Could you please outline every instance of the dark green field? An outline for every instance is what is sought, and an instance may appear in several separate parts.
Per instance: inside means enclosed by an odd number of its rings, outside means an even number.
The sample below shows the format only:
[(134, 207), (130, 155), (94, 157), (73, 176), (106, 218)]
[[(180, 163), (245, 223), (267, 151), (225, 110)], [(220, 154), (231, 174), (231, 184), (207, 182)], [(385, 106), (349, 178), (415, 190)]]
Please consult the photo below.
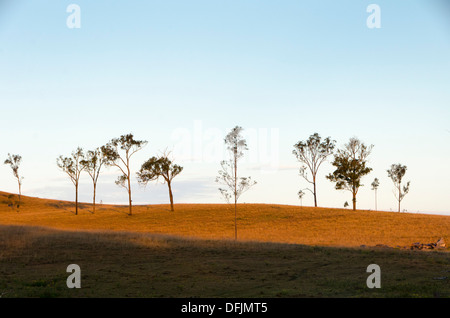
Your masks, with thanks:
[[(406, 250), (383, 248), (357, 248), (317, 247), (289, 244), (189, 239), (170, 236), (100, 231), (66, 231), (26, 226), (0, 226), (0, 297), (264, 297), (450, 297), (450, 256), (448, 252)], [(381, 267), (381, 289), (370, 289), (366, 286), (367, 266), (374, 263)], [(66, 272), (67, 266), (74, 263), (81, 267), (81, 289), (68, 289), (65, 281), (70, 274)]]

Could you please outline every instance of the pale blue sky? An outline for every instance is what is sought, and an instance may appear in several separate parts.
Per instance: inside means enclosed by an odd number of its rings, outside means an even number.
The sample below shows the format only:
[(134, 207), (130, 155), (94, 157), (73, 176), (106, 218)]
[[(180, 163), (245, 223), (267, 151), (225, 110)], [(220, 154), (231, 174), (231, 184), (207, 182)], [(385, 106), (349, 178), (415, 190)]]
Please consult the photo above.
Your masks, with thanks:
[[(408, 165), (407, 179), (411, 181), (411, 191), (401, 205), (410, 212), (450, 213), (449, 193), (450, 131), (450, 8), (443, 0), (377, 1), (102, 1), (0, 1), (0, 132), (1, 138), (0, 159), (9, 152), (23, 155), (24, 194), (42, 197), (71, 200), (73, 196), (72, 183), (56, 168), (56, 156), (67, 155), (78, 146), (88, 149), (104, 144), (112, 138), (132, 131), (137, 138), (149, 140), (149, 145), (135, 156), (134, 171), (147, 158), (168, 147), (180, 155), (180, 136), (184, 136), (184, 147), (192, 152), (174, 158), (186, 168), (174, 183), (175, 202), (223, 202), (214, 180), (219, 168), (220, 154), (221, 140), (232, 126), (241, 125), (249, 133), (256, 132), (257, 143), (249, 139), (249, 146), (253, 154), (242, 163), (242, 176), (251, 175), (259, 184), (242, 197), (242, 202), (298, 204), (297, 191), (307, 185), (298, 175), (292, 145), (316, 132), (336, 139), (340, 148), (353, 135), (375, 146), (370, 161), (374, 170), (364, 181), (358, 199), (358, 208), (374, 209), (373, 194), (369, 186), (375, 176), (381, 180), (378, 205), (380, 209), (395, 210), (396, 203), (386, 171), (393, 162)], [(319, 206), (342, 207), (345, 201), (351, 202), (351, 194), (337, 190), (323, 177), (333, 169), (329, 163), (323, 166), (318, 186)], [(126, 202), (126, 192), (112, 183), (118, 171), (110, 168), (100, 181), (98, 200), (115, 203)], [(145, 190), (135, 185), (135, 203), (167, 203), (167, 193), (165, 185), (149, 185)], [(66, 7), (73, 2), (81, 7), (81, 29), (68, 29)], [(381, 7), (381, 29), (368, 29), (366, 7), (373, 2)], [(3, 164), (0, 168), (0, 190), (16, 192), (16, 185), (9, 168)], [(80, 188), (82, 201), (90, 201), (91, 186), (86, 175)], [(279, 169), (267, 169), (267, 162), (261, 159), (265, 145)], [(312, 205), (312, 195), (304, 198), (304, 204)], [(194, 162), (191, 158), (200, 153), (204, 157)]]

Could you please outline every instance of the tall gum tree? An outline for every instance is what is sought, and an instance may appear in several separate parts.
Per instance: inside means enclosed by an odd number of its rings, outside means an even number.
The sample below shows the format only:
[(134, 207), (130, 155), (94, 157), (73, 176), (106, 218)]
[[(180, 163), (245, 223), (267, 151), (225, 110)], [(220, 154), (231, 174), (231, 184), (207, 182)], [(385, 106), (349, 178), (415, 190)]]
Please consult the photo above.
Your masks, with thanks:
[(11, 168), (13, 172), (14, 177), (17, 179), (19, 195), (19, 199), (18, 208), (20, 207), (21, 199), (21, 190), (24, 177), (20, 176), (19, 171), (20, 165), (22, 161), (22, 157), (19, 155), (12, 155), (8, 153), (8, 157), (4, 162), (4, 164), (9, 165)]
[(356, 210), (356, 198), (360, 187), (363, 186), (361, 179), (372, 171), (372, 168), (367, 167), (367, 163), (368, 157), (373, 149), (373, 145), (367, 146), (361, 141), (355, 137), (352, 137), (343, 149), (339, 149), (335, 155), (332, 164), (336, 169), (330, 174), (325, 177), (332, 182), (336, 182), (335, 187), (338, 190), (349, 190), (352, 194), (353, 210)]
[(218, 189), (228, 203), (234, 202), (234, 214), (235, 236), (235, 240), (237, 240), (237, 203), (241, 195), (257, 183), (249, 177), (238, 177), (238, 162), (244, 155), (244, 150), (248, 150), (246, 142), (241, 133), (244, 129), (240, 126), (236, 126), (225, 137), (224, 141), (230, 156), (230, 160), (225, 160), (221, 162), (221, 169), (218, 176), (215, 181), (225, 186)]
[(410, 185), (410, 181), (408, 181), (405, 186), (404, 184), (402, 187), (402, 182), (404, 177), (406, 173), (407, 167), (406, 165), (398, 164), (392, 164), (390, 169), (388, 171), (387, 169), (388, 175), (388, 176), (393, 182), (396, 189), (395, 193), (394, 191), (394, 196), (395, 196), (398, 202), (398, 212), (400, 212), (401, 206), (401, 202), (409, 191)]
[(84, 160), (84, 154), (82, 148), (78, 147), (74, 152), (73, 150), (71, 157), (67, 157), (59, 156), (57, 159), (57, 166), (64, 172), (68, 175), (75, 187), (75, 215), (78, 215), (78, 190), (81, 173), (84, 169), (84, 167), (81, 163), (82, 160)]
[[(314, 206), (318, 207), (317, 196), (317, 176), (320, 166), (327, 160), (328, 156), (332, 155), (335, 147), (335, 141), (328, 137), (322, 140), (322, 139), (318, 133), (314, 133), (305, 141), (300, 141), (294, 145), (293, 153), (302, 165), (299, 171), (301, 176), (309, 183), (313, 186), (313, 190), (308, 188), (306, 189), (312, 193), (314, 198)], [(311, 172), (311, 177), (308, 177), (307, 171)]]
[(168, 154), (164, 154), (158, 158), (154, 156), (149, 159), (143, 163), (140, 169), (137, 173), (138, 180), (140, 184), (147, 185), (148, 182), (157, 180), (161, 177), (168, 186), (171, 211), (174, 211), (174, 203), (172, 189), (172, 182), (175, 177), (182, 172), (183, 168), (180, 166), (173, 163), (173, 161), (168, 158)]
[(377, 178), (375, 178), (373, 182), (371, 184), (372, 188), (370, 189), (374, 190), (375, 194), (375, 209), (377, 212), (377, 191), (380, 184), (379, 179)]
[(102, 148), (102, 150), (107, 159), (107, 165), (118, 167), (122, 174), (117, 179), (115, 183), (127, 190), (129, 202), (129, 215), (132, 216), (132, 200), (131, 177), (131, 157), (145, 146), (148, 142), (144, 140), (136, 140), (131, 132), (130, 134), (120, 136), (119, 138), (114, 138)]
[(108, 160), (105, 154), (103, 147), (92, 150), (86, 151), (85, 158), (81, 161), (81, 165), (85, 168), (83, 169), (88, 173), (91, 178), (93, 182), (93, 213), (95, 213), (96, 207), (96, 196), (97, 184), (102, 167), (108, 163)]

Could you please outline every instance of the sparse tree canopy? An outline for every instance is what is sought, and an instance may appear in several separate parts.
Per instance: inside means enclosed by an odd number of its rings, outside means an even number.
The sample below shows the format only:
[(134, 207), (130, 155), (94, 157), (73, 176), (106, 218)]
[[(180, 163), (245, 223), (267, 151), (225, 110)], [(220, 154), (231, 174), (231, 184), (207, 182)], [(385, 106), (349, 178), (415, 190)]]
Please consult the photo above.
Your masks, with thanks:
[(377, 179), (376, 177), (372, 183), (371, 182), (372, 190), (377, 190), (380, 184), (379, 181), (378, 177)]
[(372, 183), (371, 182), (372, 190), (374, 190), (375, 194), (375, 210), (377, 210), (377, 190), (380, 184), (379, 181), (378, 177), (377, 179), (376, 177)]
[(23, 158), (19, 155), (12, 155), (8, 153), (8, 157), (4, 162), (4, 164), (6, 164), (10, 166), (13, 172), (14, 177), (17, 179), (19, 192), (19, 202), (18, 207), (20, 206), (21, 198), (21, 191), (22, 183), (24, 178), (19, 174), (19, 169), (22, 159)]
[(231, 157), (229, 160), (225, 160), (221, 162), (221, 170), (219, 171), (219, 175), (216, 179), (217, 182), (225, 186), (224, 188), (218, 188), (224, 198), (229, 203), (234, 198), (235, 224), (235, 239), (237, 239), (237, 202), (241, 195), (257, 183), (249, 177), (238, 177), (238, 161), (244, 156), (244, 150), (248, 150), (246, 140), (241, 136), (242, 127), (236, 126), (227, 135), (224, 140)]
[(231, 162), (227, 161), (221, 161), (221, 170), (218, 172), (219, 174), (215, 181), (227, 186), (223, 188), (219, 188), (220, 192), (224, 198), (228, 203), (234, 202), (236, 204), (242, 194), (249, 190), (252, 186), (256, 184), (256, 181), (253, 181), (251, 177), (235, 177), (235, 166)]
[[(315, 207), (317, 207), (317, 195), (316, 184), (318, 171), (322, 163), (333, 153), (335, 146), (335, 141), (328, 137), (323, 140), (322, 139), (317, 132), (309, 137), (307, 141), (300, 141), (296, 144), (294, 146), (293, 154), (295, 155), (299, 162), (303, 164), (300, 169), (300, 175), (309, 183), (313, 185), (313, 190), (307, 189), (313, 194)], [(307, 174), (307, 169), (311, 174), (311, 180)]]
[(335, 171), (327, 176), (329, 180), (336, 183), (335, 188), (338, 190), (347, 190), (352, 192), (353, 210), (356, 210), (356, 196), (360, 187), (364, 185), (361, 182), (362, 177), (368, 174), (373, 169), (368, 167), (367, 166), (367, 159), (371, 152), (374, 145), (367, 146), (357, 138), (351, 138), (348, 144), (345, 145), (344, 149), (340, 149), (334, 157), (333, 166), (336, 167)]
[(93, 182), (93, 213), (95, 213), (96, 203), (96, 195), (97, 183), (102, 167), (108, 163), (108, 159), (105, 154), (102, 150), (104, 148), (97, 148), (94, 150), (88, 150), (85, 156), (85, 159), (81, 160), (81, 164), (86, 172), (87, 171)]
[(402, 181), (405, 174), (406, 174), (407, 166), (399, 164), (392, 164), (390, 169), (388, 170), (387, 171), (389, 176), (393, 182), (395, 187), (396, 187), (396, 192), (394, 192), (394, 194), (398, 202), (398, 212), (400, 212), (400, 210), (401, 202), (408, 192), (409, 192), (410, 182), (409, 180), (406, 184), (402, 186)]
[(303, 198), (305, 194), (305, 192), (303, 190), (299, 190), (298, 192), (298, 196), (300, 200), (303, 199)]
[(74, 152), (73, 150), (71, 157), (65, 157), (61, 156), (57, 158), (57, 166), (68, 175), (75, 187), (75, 214), (78, 215), (78, 191), (79, 181), (81, 173), (84, 169), (84, 166), (80, 163), (84, 158), (83, 148), (78, 147)]
[(135, 140), (133, 134), (127, 134), (111, 140), (111, 141), (101, 148), (103, 153), (107, 159), (106, 164), (110, 166), (114, 166), (120, 169), (123, 174), (116, 179), (116, 184), (123, 187), (127, 190), (129, 198), (129, 215), (132, 215), (132, 203), (131, 180), (131, 175), (130, 160), (133, 155), (147, 144), (147, 141), (141, 140)]
[(171, 211), (174, 211), (173, 197), (171, 184), (173, 179), (183, 171), (183, 167), (175, 164), (169, 159), (167, 154), (163, 154), (162, 156), (158, 157), (152, 157), (142, 164), (141, 169), (137, 173), (139, 183), (146, 185), (148, 182), (156, 180), (156, 181), (161, 177), (168, 186), (169, 190), (169, 195), (171, 207)]
[(300, 200), (301, 204), (302, 207), (302, 200), (305, 194), (306, 194), (303, 190), (299, 190), (297, 194)]

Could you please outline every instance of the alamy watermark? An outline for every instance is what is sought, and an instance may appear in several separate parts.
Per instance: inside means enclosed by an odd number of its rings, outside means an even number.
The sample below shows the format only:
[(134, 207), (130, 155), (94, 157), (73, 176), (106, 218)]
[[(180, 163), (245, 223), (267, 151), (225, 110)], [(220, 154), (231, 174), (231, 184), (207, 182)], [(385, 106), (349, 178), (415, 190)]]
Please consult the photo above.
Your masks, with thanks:
[(377, 28), (377, 29), (381, 28), (381, 9), (379, 5), (375, 4), (371, 4), (367, 7), (366, 11), (367, 13), (371, 13), (368, 17), (366, 21), (366, 24), (368, 28), (372, 29)]
[(66, 271), (73, 274), (69, 275), (66, 281), (66, 284), (68, 288), (81, 288), (81, 270), (79, 265), (75, 264), (71, 264), (67, 267)]
[(66, 24), (68, 28), (72, 29), (77, 28), (81, 28), (81, 9), (79, 5), (75, 4), (71, 4), (67, 6), (66, 11), (66, 12), (71, 14), (66, 18)]
[(381, 270), (379, 265), (375, 264), (370, 264), (367, 268), (366, 272), (372, 274), (368, 276), (368, 277), (366, 281), (367, 287), (372, 289), (375, 288), (381, 288)]
[[(172, 132), (171, 138), (174, 143), (173, 155), (178, 160), (199, 163), (218, 163), (227, 158), (228, 153), (224, 143), (224, 139), (228, 131), (214, 127), (206, 127), (201, 120), (194, 120), (192, 128), (179, 127)], [(259, 128), (243, 127), (242, 134), (247, 143), (248, 149), (245, 156), (242, 160), (247, 163), (252, 164), (261, 170), (271, 172), (277, 170), (279, 166), (279, 152), (280, 132), (278, 128)]]

